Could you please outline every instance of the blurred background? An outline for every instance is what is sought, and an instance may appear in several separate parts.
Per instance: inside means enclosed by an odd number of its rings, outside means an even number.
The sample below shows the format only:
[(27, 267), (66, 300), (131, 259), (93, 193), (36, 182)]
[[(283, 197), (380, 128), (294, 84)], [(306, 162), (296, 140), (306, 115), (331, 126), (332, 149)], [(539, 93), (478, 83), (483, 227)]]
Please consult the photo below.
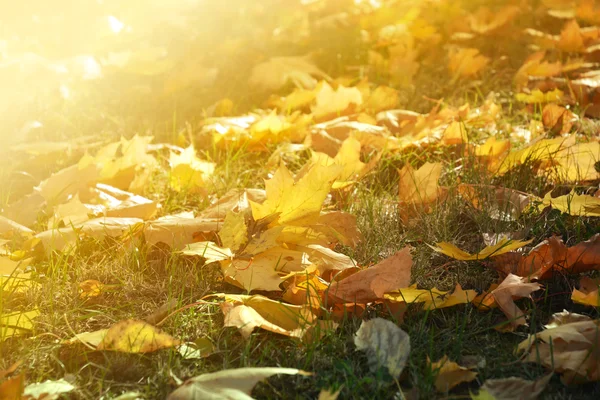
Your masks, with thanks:
[(25, 0), (4, 6), (0, 15), (0, 117), (3, 122), (0, 128), (0, 143), (5, 147), (29, 140), (51, 139), (56, 140), (91, 134), (131, 135), (149, 130), (156, 134), (169, 134), (184, 122), (202, 118), (203, 112), (220, 99), (229, 98), (239, 111), (261, 104), (269, 93), (248, 89), (248, 78), (252, 67), (274, 55), (280, 56), (306, 54), (318, 60), (326, 72), (337, 76), (343, 65), (359, 65), (348, 60), (361, 58), (360, 28), (348, 21), (348, 12), (356, 8), (360, 1), (278, 0), (249, 1), (245, 0), (126, 0)]

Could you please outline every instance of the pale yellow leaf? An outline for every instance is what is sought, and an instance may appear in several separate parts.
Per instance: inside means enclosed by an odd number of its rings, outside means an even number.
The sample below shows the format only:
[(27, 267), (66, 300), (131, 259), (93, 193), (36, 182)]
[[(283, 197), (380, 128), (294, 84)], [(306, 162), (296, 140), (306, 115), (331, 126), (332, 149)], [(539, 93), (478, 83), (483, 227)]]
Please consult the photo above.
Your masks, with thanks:
[(392, 322), (381, 318), (377, 318), (367, 321), (363, 321), (360, 327), (354, 337), (354, 343), (358, 349), (366, 352), (371, 372), (375, 372), (381, 367), (386, 368), (390, 375), (395, 378), (399, 377), (403, 370), (407, 362), (410, 352), (410, 339), (409, 335)]

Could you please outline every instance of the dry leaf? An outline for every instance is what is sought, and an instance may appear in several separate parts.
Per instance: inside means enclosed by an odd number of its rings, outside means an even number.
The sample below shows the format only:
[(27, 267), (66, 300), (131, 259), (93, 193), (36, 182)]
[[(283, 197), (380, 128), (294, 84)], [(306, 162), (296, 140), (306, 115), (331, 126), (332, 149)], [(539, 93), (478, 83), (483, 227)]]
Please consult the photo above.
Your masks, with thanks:
[(574, 288), (571, 296), (571, 300), (577, 303), (595, 307), (600, 307), (600, 299), (598, 291), (599, 286), (600, 282), (598, 279), (594, 279), (587, 277), (582, 277), (579, 286), (579, 290)]
[(505, 238), (494, 245), (486, 247), (476, 254), (470, 254), (460, 249), (451, 243), (443, 242), (437, 243), (437, 247), (433, 246), (429, 246), (436, 251), (458, 260), (472, 261), (485, 259), (489, 257), (495, 257), (522, 247), (532, 242), (534, 239), (527, 241), (513, 240)]
[(225, 302), (221, 303), (221, 308), (225, 316), (224, 326), (230, 326), (237, 327), (244, 338), (248, 338), (254, 329), (258, 327), (269, 331), (287, 336), (298, 338), (302, 338), (315, 323), (316, 317), (308, 307), (287, 304), (273, 300), (260, 295), (246, 296), (248, 295), (234, 295), (225, 294), (221, 295), (214, 295), (225, 299)]
[(438, 181), (442, 171), (442, 163), (426, 163), (417, 170), (414, 170), (412, 166), (408, 163), (399, 173), (400, 177), (399, 188), (399, 197), (401, 204), (407, 204), (426, 205), (435, 202), (442, 194)]
[(153, 352), (165, 348), (173, 347), (179, 345), (180, 341), (161, 331), (157, 328), (143, 321), (133, 320), (123, 320), (106, 329), (78, 334), (73, 338), (63, 343), (70, 344), (84, 343), (99, 350), (115, 351), (129, 353), (144, 353)]
[(460, 284), (457, 284), (453, 292), (447, 291), (448, 292), (440, 291), (436, 288), (430, 289), (417, 289), (415, 285), (410, 287), (389, 292), (384, 295), (384, 299), (396, 302), (401, 302), (409, 304), (414, 303), (424, 303), (424, 309), (433, 309), (449, 307), (460, 304), (472, 303), (476, 297), (476, 292), (473, 290), (463, 290)]
[(472, 400), (511, 400), (515, 399), (530, 400), (535, 400), (545, 389), (553, 375), (554, 374), (550, 373), (534, 381), (525, 380), (517, 377), (513, 377), (502, 379), (489, 379), (485, 381), (477, 395), (472, 395)]
[(328, 294), (343, 302), (367, 303), (383, 298), (384, 293), (408, 286), (411, 278), (412, 258), (410, 254), (410, 247), (406, 247), (394, 255), (385, 259), (373, 266), (362, 270), (339, 281), (333, 282), (329, 288)]
[(332, 389), (322, 389), (320, 392), (317, 400), (337, 400), (343, 388), (343, 384), (337, 391), (333, 391)]
[(313, 89), (317, 83), (317, 79), (329, 79), (329, 77), (311, 62), (309, 57), (274, 57), (267, 61), (257, 65), (253, 68), (248, 82), (251, 87), (267, 92), (274, 92), (279, 90), (289, 82), (293, 83), (297, 87), (308, 89)]
[(310, 108), (316, 120), (321, 121), (353, 113), (357, 108), (363, 104), (363, 97), (359, 89), (355, 87), (345, 87), (340, 85), (334, 90), (328, 83), (322, 82), (316, 90), (315, 105)]
[(87, 280), (79, 283), (79, 297), (82, 299), (88, 299), (100, 296), (103, 293), (105, 285), (97, 280)]
[(0, 314), (0, 342), (12, 337), (27, 335), (34, 328), (33, 320), (41, 314), (38, 310), (32, 310), (30, 311), (22, 312), (4, 313)]
[(439, 392), (446, 393), (456, 386), (464, 382), (470, 382), (477, 377), (477, 373), (456, 363), (449, 360), (449, 359), (446, 355), (436, 362), (430, 362), (430, 367), (432, 371), (437, 372), (435, 383), (436, 390)]
[(229, 211), (226, 216), (221, 229), (219, 232), (219, 237), (223, 246), (232, 250), (235, 252), (248, 242), (248, 232), (244, 215), (243, 213), (236, 213)]
[(266, 200), (261, 204), (250, 202), (253, 216), (256, 221), (274, 214), (279, 214), (277, 224), (300, 225), (306, 225), (315, 221), (318, 217), (324, 201), (328, 194), (334, 181), (339, 177), (342, 167), (336, 165), (324, 166), (317, 164), (310, 168), (308, 172), (296, 182), (288, 169), (282, 164), (271, 179), (266, 182)]
[(478, 49), (474, 48), (462, 48), (458, 49), (451, 49), (449, 53), (449, 68), (455, 82), (460, 78), (467, 78), (476, 75), (486, 67), (489, 63), (490, 59), (480, 54)]
[(409, 335), (392, 322), (381, 318), (376, 318), (368, 321), (363, 321), (360, 327), (354, 337), (354, 342), (358, 350), (361, 350), (366, 352), (370, 370), (374, 373), (381, 367), (386, 368), (390, 375), (395, 378), (399, 377), (405, 366), (410, 353), (410, 340)]
[(21, 374), (6, 380), (0, 384), (0, 399), (5, 400), (22, 400), (22, 393), (24, 385), (24, 374)]
[(25, 387), (23, 393), (23, 400), (54, 400), (59, 398), (62, 394), (72, 392), (75, 388), (75, 386), (63, 379), (54, 381), (48, 380), (43, 382), (30, 384)]
[(192, 193), (204, 193), (207, 184), (214, 171), (215, 167), (214, 163), (202, 160), (197, 157), (193, 146), (189, 146), (180, 154), (171, 151), (169, 161), (171, 169), (170, 174), (170, 186), (177, 191), (185, 190)]
[(187, 245), (204, 239), (205, 240), (212, 238), (211, 235), (217, 232), (222, 225), (223, 220), (199, 217), (195, 218), (189, 213), (181, 213), (183, 214), (168, 215), (146, 223), (144, 234), (147, 243), (152, 244), (163, 243), (175, 249), (182, 249)]
[(597, 345), (599, 338), (599, 320), (584, 320), (579, 322), (566, 323), (537, 333), (519, 344), (518, 350), (526, 352), (522, 362), (533, 362), (538, 363), (561, 374), (561, 381), (568, 385), (573, 384), (591, 382), (600, 380), (600, 356)]
[(521, 325), (526, 325), (525, 317), (522, 311), (516, 305), (513, 300), (520, 298), (528, 298), (532, 292), (542, 288), (541, 284), (528, 282), (526, 278), (522, 278), (510, 273), (498, 286), (487, 294), (483, 295), (482, 304), (489, 307), (496, 305), (504, 312), (513, 327), (517, 327)]
[(244, 368), (224, 370), (212, 373), (203, 374), (190, 379), (185, 382), (168, 396), (167, 400), (193, 400), (242, 399), (251, 400), (250, 394), (254, 386), (259, 382), (275, 374), (302, 375), (306, 376), (311, 374), (297, 369), (268, 367), (256, 368)]

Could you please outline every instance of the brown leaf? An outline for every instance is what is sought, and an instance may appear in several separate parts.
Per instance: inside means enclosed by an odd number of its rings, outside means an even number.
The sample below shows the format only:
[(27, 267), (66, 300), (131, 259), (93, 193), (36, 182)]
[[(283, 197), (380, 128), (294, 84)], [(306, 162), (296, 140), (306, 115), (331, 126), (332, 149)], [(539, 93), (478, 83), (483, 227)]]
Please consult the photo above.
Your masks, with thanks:
[(525, 278), (510, 274), (496, 288), (490, 291), (491, 298), (488, 296), (484, 296), (482, 303), (488, 306), (497, 305), (502, 310), (509, 320), (512, 326), (515, 327), (522, 325), (526, 325), (525, 317), (522, 311), (516, 305), (513, 300), (514, 299), (529, 297), (532, 292), (541, 289), (541, 284), (528, 282)]
[(334, 297), (336, 301), (345, 302), (365, 303), (383, 298), (384, 293), (409, 286), (411, 276), (412, 258), (410, 254), (411, 247), (406, 247), (393, 255), (385, 259), (373, 266), (362, 270), (340, 281), (332, 283), (329, 290), (329, 294)]
[[(553, 375), (554, 374), (550, 373), (534, 381), (525, 380), (517, 377), (511, 377), (503, 379), (487, 379), (481, 387), (479, 394), (472, 398), (476, 400), (482, 400), (492, 398), (495, 400), (511, 400), (515, 399), (526, 400), (535, 400), (545, 389)], [(489, 396), (482, 395), (483, 391)]]
[(494, 266), (497, 270), (506, 274), (511, 273), (523, 277), (527, 276), (533, 279), (549, 279), (556, 271), (573, 274), (590, 271), (600, 268), (600, 234), (597, 234), (588, 240), (567, 248), (560, 238), (554, 236), (541, 243), (531, 250), (527, 256), (523, 256), (518, 253), (507, 253), (496, 258)]
[(518, 351), (526, 351), (523, 362), (535, 362), (562, 374), (561, 379), (565, 384), (571, 384), (591, 382), (600, 380), (600, 352), (597, 344), (600, 339), (600, 320), (584, 320), (564, 324), (536, 333), (519, 344)]
[(24, 373), (19, 375), (5, 381), (0, 384), (0, 400), (19, 400), (22, 398), (22, 394), (24, 386)]

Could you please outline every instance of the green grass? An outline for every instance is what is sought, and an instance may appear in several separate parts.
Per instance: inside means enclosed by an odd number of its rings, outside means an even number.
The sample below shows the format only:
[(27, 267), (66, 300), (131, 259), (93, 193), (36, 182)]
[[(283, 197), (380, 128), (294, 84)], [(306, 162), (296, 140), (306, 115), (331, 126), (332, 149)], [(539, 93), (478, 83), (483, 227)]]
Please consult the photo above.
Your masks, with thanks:
[[(43, 285), (20, 298), (3, 304), (5, 309), (36, 304), (42, 312), (32, 339), (9, 339), (0, 348), (0, 367), (5, 368), (15, 361), (26, 360), (24, 369), (31, 382), (67, 377), (77, 384), (76, 398), (113, 398), (125, 391), (138, 391), (146, 398), (163, 398), (177, 386), (171, 375), (184, 379), (203, 373), (244, 366), (271, 366), (294, 367), (313, 372), (311, 377), (274, 377), (256, 387), (253, 393), (257, 398), (315, 399), (321, 389), (342, 389), (341, 399), (402, 398), (397, 394), (400, 387), (406, 398), (447, 398), (434, 389), (435, 372), (428, 367), (427, 359), (436, 360), (445, 355), (458, 362), (477, 361), (477, 380), (451, 391), (450, 398), (465, 398), (487, 379), (513, 376), (534, 379), (544, 374), (543, 369), (535, 364), (521, 364), (514, 352), (514, 347), (530, 333), (538, 332), (552, 313), (567, 309), (598, 317), (596, 310), (575, 305), (569, 299), (573, 281), (558, 275), (546, 284), (546, 291), (534, 294), (533, 301), (520, 301), (530, 318), (530, 327), (511, 333), (500, 333), (493, 329), (505, 320), (500, 311), (479, 312), (471, 304), (430, 311), (411, 305), (400, 326), (410, 334), (412, 348), (408, 365), (398, 385), (384, 371), (370, 372), (364, 355), (353, 346), (353, 336), (361, 322), (361, 318), (349, 318), (334, 332), (309, 345), (259, 330), (245, 341), (234, 328), (224, 328), (220, 308), (215, 305), (199, 305), (174, 314), (161, 328), (177, 337), (190, 341), (207, 336), (214, 344), (216, 352), (201, 360), (185, 360), (172, 349), (146, 355), (132, 355), (94, 351), (78, 346), (66, 346), (59, 343), (77, 333), (104, 328), (120, 320), (145, 317), (170, 299), (176, 299), (178, 308), (195, 302), (208, 293), (240, 291), (222, 282), (218, 268), (171, 252), (167, 249), (152, 249), (140, 244), (134, 246), (108, 240), (100, 242), (84, 242), (71, 254), (55, 254), (35, 265), (35, 277)], [(451, 289), (456, 283), (481, 292), (496, 280), (496, 273), (484, 262), (460, 262), (434, 252), (426, 245), (447, 240), (469, 251), (476, 251), (483, 247), (481, 233), (526, 230), (536, 244), (555, 232), (571, 244), (584, 240), (599, 231), (597, 221), (563, 215), (555, 211), (531, 211), (515, 221), (501, 223), (463, 201), (454, 190), (457, 176), (448, 172), (442, 180), (451, 187), (449, 197), (430, 213), (418, 213), (411, 224), (402, 223), (396, 204), (397, 190), (394, 175), (403, 160), (391, 156), (354, 188), (351, 200), (339, 204), (354, 215), (365, 238), (356, 249), (340, 248), (363, 265), (375, 263), (407, 245), (414, 246), (413, 281), (423, 288)], [(221, 194), (230, 188), (259, 185), (266, 172), (256, 158), (239, 153), (235, 162), (221, 164), (214, 182)], [(165, 184), (168, 177), (157, 176), (152, 190), (163, 188), (158, 192), (166, 213), (206, 206), (206, 200), (169, 191)], [(554, 377), (543, 398), (596, 398), (600, 393), (595, 385), (566, 388)], [(85, 301), (78, 298), (78, 283), (88, 278), (118, 286), (97, 299)], [(539, 182), (524, 167), (502, 178), (504, 184), (513, 183), (515, 188), (536, 192)], [(490, 179), (476, 171), (462, 170), (462, 182), (483, 183)], [(389, 316), (383, 306), (370, 306), (364, 318)], [(448, 154), (427, 155), (427, 160), (447, 160)]]

